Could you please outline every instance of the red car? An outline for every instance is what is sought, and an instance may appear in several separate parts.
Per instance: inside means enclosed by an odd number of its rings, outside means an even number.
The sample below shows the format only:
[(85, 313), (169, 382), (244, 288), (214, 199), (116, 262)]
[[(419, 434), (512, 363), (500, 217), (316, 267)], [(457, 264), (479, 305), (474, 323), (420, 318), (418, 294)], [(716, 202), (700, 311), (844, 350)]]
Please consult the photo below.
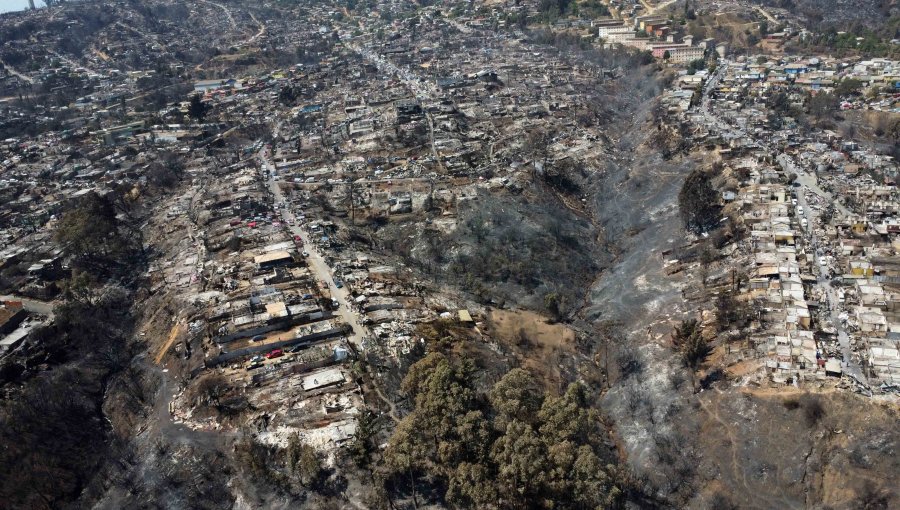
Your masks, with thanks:
[(280, 349), (276, 349), (266, 354), (266, 358), (271, 359), (275, 358), (280, 357), (283, 355), (283, 351)]

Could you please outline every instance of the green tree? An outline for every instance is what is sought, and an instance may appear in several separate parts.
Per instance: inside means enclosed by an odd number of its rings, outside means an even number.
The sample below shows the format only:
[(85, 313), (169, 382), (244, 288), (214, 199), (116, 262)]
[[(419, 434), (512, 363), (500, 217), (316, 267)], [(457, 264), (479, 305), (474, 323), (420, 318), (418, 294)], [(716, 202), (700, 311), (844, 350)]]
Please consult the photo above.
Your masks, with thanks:
[[(459, 461), (477, 459), (485, 454), (489, 438), (488, 427), (476, 406), (476, 395), (471, 383), (471, 362), (466, 362), (454, 365), (443, 354), (431, 353), (411, 367), (401, 386), (404, 392), (414, 399), (415, 409), (402, 420), (397, 428), (405, 433), (393, 435), (386, 454), (390, 462), (411, 472), (410, 483), (415, 483), (415, 470), (425, 471), (434, 476), (446, 476)], [(415, 463), (410, 464), (411, 451), (415, 453)], [(390, 460), (396, 456), (400, 460)]]
[(490, 445), (493, 440), (493, 435), (490, 423), (485, 417), (481, 410), (472, 410), (463, 415), (457, 422), (455, 430), (458, 446), (452, 450), (447, 448), (447, 452), (453, 451), (453, 456), (442, 454), (442, 459), (458, 462), (462, 459), (480, 462), (487, 461)]
[(599, 418), (593, 410), (588, 410), (586, 399), (586, 388), (577, 382), (569, 385), (562, 396), (546, 398), (538, 415), (540, 424), (539, 429), (543, 438), (551, 444), (557, 444), (568, 440), (582, 445), (589, 440), (592, 432), (599, 432), (595, 427), (599, 422)]
[(573, 501), (582, 508), (615, 508), (622, 494), (622, 490), (616, 486), (616, 482), (607, 472), (614, 471), (614, 467), (610, 465), (604, 466), (600, 458), (596, 455), (591, 447), (584, 445), (577, 450), (577, 455), (570, 471), (572, 479), (571, 493)]
[(807, 101), (807, 107), (810, 115), (816, 119), (821, 120), (831, 116), (837, 110), (838, 104), (838, 99), (835, 94), (826, 92), (821, 92), (814, 95), (810, 95)]
[(299, 481), (305, 487), (312, 487), (318, 484), (322, 480), (323, 471), (321, 463), (316, 453), (315, 449), (302, 441), (298, 434), (294, 433), (289, 437), (286, 449), (287, 464), (291, 472)]
[(564, 316), (564, 298), (555, 292), (550, 292), (544, 296), (544, 305), (548, 313), (550, 313), (552, 320), (558, 323)]
[(453, 362), (442, 354), (430, 354), (411, 367), (402, 385), (415, 402), (414, 410), (400, 422), (390, 440), (384, 456), (389, 486), (411, 495), (414, 506), (418, 507), (424, 489), (444, 488), (446, 501), (458, 508), (615, 508), (622, 500), (622, 477), (617, 468), (602, 461), (604, 431), (598, 412), (588, 405), (586, 388), (578, 384), (570, 385), (562, 395), (547, 398), (531, 374), (521, 369), (509, 371), (488, 393), (488, 399), (479, 398), (472, 387), (471, 362)]
[(695, 374), (710, 353), (711, 349), (702, 334), (702, 330), (696, 320), (692, 319), (683, 321), (680, 325), (676, 326), (674, 333), (674, 342), (678, 349), (682, 363), (689, 371), (692, 383), (692, 387), (696, 389), (695, 378)]
[(486, 465), (466, 462), (462, 462), (456, 468), (450, 477), (446, 496), (449, 501), (461, 508), (487, 508), (498, 500), (499, 495), (494, 480), (494, 474)]
[(834, 90), (834, 94), (839, 97), (854, 96), (858, 96), (862, 88), (862, 81), (852, 78), (845, 78), (838, 82)]
[(188, 111), (189, 116), (200, 122), (202, 122), (209, 110), (209, 106), (203, 102), (201, 96), (198, 94), (194, 94), (190, 99)]
[(407, 483), (413, 499), (414, 505), (418, 509), (418, 494), (419, 474), (427, 468), (426, 460), (429, 455), (413, 420), (408, 416), (398, 424), (393, 433), (385, 453), (385, 462), (388, 469), (404, 482)]
[(367, 467), (371, 460), (371, 454), (375, 449), (374, 438), (378, 431), (377, 416), (372, 412), (367, 410), (360, 415), (357, 421), (357, 428), (353, 438), (348, 447), (351, 457), (358, 467)]
[(541, 494), (541, 487), (546, 482), (548, 470), (546, 449), (543, 442), (536, 432), (529, 424), (512, 419), (508, 424), (504, 435), (497, 439), (491, 450), (491, 457), (497, 466), (497, 480), (502, 490), (503, 497), (508, 498), (514, 507), (530, 506), (526, 502), (538, 500)]
[(529, 372), (520, 368), (515, 368), (507, 373), (503, 378), (494, 385), (489, 394), (490, 403), (499, 415), (495, 423), (504, 430), (510, 420), (515, 419), (528, 423), (533, 423), (543, 402), (543, 394), (537, 382)]

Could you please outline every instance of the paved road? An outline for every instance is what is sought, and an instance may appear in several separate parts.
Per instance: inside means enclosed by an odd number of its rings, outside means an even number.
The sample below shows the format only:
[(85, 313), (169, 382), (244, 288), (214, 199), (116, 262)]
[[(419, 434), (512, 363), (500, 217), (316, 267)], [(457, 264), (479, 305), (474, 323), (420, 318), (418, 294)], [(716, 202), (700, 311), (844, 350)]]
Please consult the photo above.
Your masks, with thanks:
[(156, 35), (152, 36), (144, 32), (124, 23), (120, 21), (116, 21), (115, 24), (125, 29), (135, 33), (142, 37), (146, 40), (150, 42), (160, 46), (163, 50), (168, 51), (168, 47), (162, 42), (159, 39)]
[(230, 9), (224, 5), (214, 2), (206, 0), (200, 0), (200, 2), (215, 6), (223, 10), (232, 28), (236, 30), (237, 26)]
[(436, 148), (434, 135), (435, 131), (432, 115), (427, 110), (425, 103), (433, 101), (441, 96), (439, 89), (429, 80), (423, 79), (407, 69), (400, 68), (385, 57), (369, 49), (352, 44), (346, 43), (347, 47), (371, 62), (383, 73), (389, 75), (394, 75), (403, 82), (406, 87), (412, 92), (417, 101), (422, 103), (425, 117), (428, 125), (431, 153), (440, 170), (444, 170), (442, 159)]
[(59, 53), (49, 48), (45, 50), (52, 55), (55, 56), (70, 66), (74, 68), (82, 68), (86, 70), (90, 73), (100, 76), (105, 76), (105, 74), (97, 71), (91, 68), (84, 64), (77, 62), (66, 56)]
[(832, 286), (828, 268), (823, 264), (818, 254), (822, 253), (820, 242), (814, 229), (818, 223), (819, 211), (810, 206), (806, 199), (805, 191), (809, 190), (822, 198), (824, 203), (832, 203), (840, 214), (850, 216), (851, 212), (845, 207), (837, 202), (832, 195), (819, 187), (816, 177), (795, 163), (792, 157), (772, 145), (768, 140), (758, 139), (735, 126), (728, 125), (721, 116), (714, 114), (709, 96), (724, 71), (724, 66), (720, 66), (716, 73), (710, 77), (708, 86), (704, 87), (703, 96), (699, 112), (710, 129), (722, 132), (731, 132), (750, 139), (777, 156), (776, 160), (787, 174), (793, 173), (797, 175), (796, 182), (801, 185), (798, 189), (798, 205), (803, 207), (803, 215), (807, 221), (807, 226), (804, 230), (819, 272), (818, 283), (825, 292), (830, 311), (830, 322), (837, 333), (842, 355), (842, 367), (846, 372), (862, 382), (866, 380), (859, 365), (852, 360), (851, 353), (850, 339), (841, 319), (837, 290)]
[[(817, 192), (803, 184), (797, 196), (798, 206), (803, 207), (803, 216), (807, 221), (806, 231), (809, 241), (809, 245), (819, 273), (817, 283), (825, 292), (829, 310), (830, 319), (834, 328), (837, 332), (842, 355), (842, 366), (845, 371), (860, 381), (866, 381), (860, 366), (852, 360), (852, 353), (849, 336), (840, 317), (841, 310), (837, 290), (832, 284), (830, 276), (830, 270), (821, 255), (825, 255), (816, 232), (816, 227), (820, 213), (807, 202), (806, 195), (806, 189), (818, 194), (824, 194), (828, 203), (837, 203), (832, 201), (830, 195), (821, 191)], [(798, 177), (798, 183), (802, 180)]]
[(851, 216), (851, 212), (832, 197), (832, 195), (819, 187), (816, 177), (795, 164), (792, 158), (784, 153), (778, 155), (776, 159), (786, 173), (794, 173), (798, 176), (796, 180), (801, 186), (797, 195), (798, 205), (803, 207), (803, 216), (807, 221), (806, 232), (810, 247), (815, 257), (815, 264), (819, 272), (817, 283), (825, 292), (830, 312), (830, 319), (833, 327), (837, 332), (842, 355), (842, 369), (860, 381), (865, 383), (866, 379), (859, 364), (854, 362), (851, 356), (852, 352), (849, 336), (840, 317), (841, 310), (837, 290), (833, 285), (829, 276), (830, 270), (819, 255), (823, 247), (816, 233), (816, 227), (820, 213), (818, 209), (813, 208), (806, 199), (806, 190), (810, 191), (821, 197), (826, 204), (833, 204), (838, 212), (845, 216)]
[[(362, 349), (363, 340), (369, 335), (369, 331), (362, 323), (362, 319), (356, 311), (350, 306), (352, 302), (350, 294), (346, 287), (338, 288), (334, 281), (332, 268), (328, 265), (316, 246), (311, 240), (309, 233), (301, 227), (294, 214), (290, 207), (278, 209), (284, 220), (291, 220), (294, 224), (287, 226), (292, 235), (299, 235), (303, 242), (304, 249), (309, 255), (306, 260), (308, 266), (318, 280), (325, 282), (331, 293), (332, 298), (339, 302), (339, 308), (333, 313), (353, 328), (352, 334), (347, 337), (357, 348)], [(267, 185), (273, 194), (276, 205), (285, 200), (274, 173), (275, 168), (268, 156), (268, 150), (264, 148), (260, 153), (260, 159), (265, 169), (269, 171), (269, 177)]]
[(52, 316), (55, 303), (35, 300), (12, 295), (0, 296), (0, 300), (5, 301), (21, 301), (25, 310), (34, 313), (47, 316)]

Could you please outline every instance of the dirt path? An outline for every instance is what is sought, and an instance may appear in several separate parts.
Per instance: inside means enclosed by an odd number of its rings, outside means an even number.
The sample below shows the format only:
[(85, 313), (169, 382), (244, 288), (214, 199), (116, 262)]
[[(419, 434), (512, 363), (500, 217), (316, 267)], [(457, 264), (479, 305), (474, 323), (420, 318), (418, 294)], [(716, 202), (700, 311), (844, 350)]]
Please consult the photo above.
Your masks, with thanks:
[(373, 384), (375, 391), (378, 396), (389, 408), (389, 415), (392, 420), (396, 423), (400, 421), (396, 411), (396, 407), (395, 403), (388, 399), (383, 393), (379, 385), (377, 384)]
[(754, 9), (767, 19), (770, 22), (775, 24), (779, 23), (777, 22), (779, 21), (766, 11), (763, 7), (759, 6), (754, 6)]
[(731, 464), (732, 470), (735, 475), (742, 474), (741, 478), (741, 482), (748, 494), (754, 493), (747, 481), (745, 472), (741, 468), (737, 453), (737, 441), (735, 437), (731, 426), (722, 419), (717, 409), (711, 409), (710, 405), (702, 397), (698, 397), (698, 401), (702, 409), (717, 423), (721, 426), (728, 439), (731, 452)]
[(265, 34), (266, 30), (266, 26), (256, 18), (254, 14), (251, 11), (250, 15), (251, 19), (259, 26), (259, 31), (247, 40), (242, 43), (241, 42), (241, 46), (251, 44), (255, 42), (258, 38)]
[(159, 365), (162, 361), (165, 355), (174, 343), (177, 337), (181, 330), (181, 324), (174, 324), (171, 329), (168, 337), (166, 341), (160, 349), (155, 358), (155, 363)]
[[(739, 482), (748, 495), (752, 495), (754, 501), (750, 508), (779, 508), (784, 509), (797, 507), (796, 502), (789, 499), (783, 494), (766, 493), (765, 482), (761, 482), (761, 487), (751, 483), (747, 477), (748, 469), (744, 464), (747, 459), (743, 459), (739, 451), (740, 438), (735, 435), (735, 425), (730, 424), (722, 417), (720, 406), (722, 399), (734, 397), (725, 395), (721, 390), (716, 389), (711, 392), (712, 396), (698, 395), (697, 400), (702, 408), (712, 419), (716, 423), (722, 427), (722, 431), (728, 441), (731, 452), (730, 464), (734, 481)], [(781, 467), (776, 465), (772, 476), (775, 480), (779, 479), (781, 472)]]
[(641, 4), (645, 7), (645, 15), (649, 15), (653, 14), (657, 11), (663, 9), (676, 2), (678, 0), (668, 0), (664, 2), (658, 4), (654, 6), (650, 5), (646, 0), (641, 0)]

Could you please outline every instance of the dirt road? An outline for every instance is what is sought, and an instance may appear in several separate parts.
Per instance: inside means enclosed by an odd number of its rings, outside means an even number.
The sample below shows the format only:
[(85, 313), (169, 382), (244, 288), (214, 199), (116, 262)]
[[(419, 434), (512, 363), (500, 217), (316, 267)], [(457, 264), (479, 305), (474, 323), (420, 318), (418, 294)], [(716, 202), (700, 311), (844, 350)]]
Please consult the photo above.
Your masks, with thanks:
[(653, 6), (644, 0), (641, 0), (641, 4), (645, 7), (645, 11), (644, 15), (649, 15), (653, 14), (657, 11), (663, 9), (676, 2), (678, 0), (668, 0)]

